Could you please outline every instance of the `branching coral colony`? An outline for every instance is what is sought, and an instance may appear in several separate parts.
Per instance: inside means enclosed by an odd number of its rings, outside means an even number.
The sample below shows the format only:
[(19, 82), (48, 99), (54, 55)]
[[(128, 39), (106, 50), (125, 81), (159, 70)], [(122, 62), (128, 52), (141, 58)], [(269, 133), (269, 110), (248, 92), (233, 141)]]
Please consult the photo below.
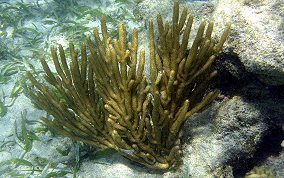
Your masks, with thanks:
[(173, 165), (180, 158), (180, 139), (184, 130), (184, 124), (188, 117), (199, 111), (217, 97), (219, 91), (207, 92), (209, 80), (217, 73), (210, 70), (210, 65), (222, 47), (229, 32), (229, 24), (226, 28), (217, 45), (211, 37), (213, 27), (213, 23), (209, 23), (205, 31), (206, 22), (202, 22), (188, 54), (187, 46), (193, 20), (192, 16), (187, 17), (187, 9), (184, 9), (181, 15), (179, 15), (179, 3), (175, 1), (172, 24), (164, 24), (159, 13), (157, 17), (159, 36), (159, 46), (155, 42), (153, 23), (149, 22), (150, 60), (150, 80), (143, 75), (145, 59), (145, 49), (140, 50), (138, 55), (138, 31), (134, 28), (131, 42), (126, 43), (125, 31), (122, 23), (118, 24), (119, 38), (113, 40), (108, 36), (105, 18), (101, 20), (102, 39), (96, 27), (94, 31), (94, 41), (87, 35), (87, 44), (83, 43), (80, 52), (70, 42), (71, 62), (68, 66), (63, 48), (59, 44), (59, 56), (56, 48), (52, 46), (51, 51), (54, 64), (58, 74), (57, 77), (52, 73), (44, 59), (40, 60), (46, 73), (43, 77), (61, 94), (60, 99), (55, 91), (40, 83), (28, 72), (28, 77), (38, 90), (37, 92), (30, 91), (29, 93), (36, 103), (52, 115), (55, 119), (40, 118), (45, 122), (69, 137), (86, 143), (100, 149), (113, 148), (128, 158), (154, 169), (165, 169)]

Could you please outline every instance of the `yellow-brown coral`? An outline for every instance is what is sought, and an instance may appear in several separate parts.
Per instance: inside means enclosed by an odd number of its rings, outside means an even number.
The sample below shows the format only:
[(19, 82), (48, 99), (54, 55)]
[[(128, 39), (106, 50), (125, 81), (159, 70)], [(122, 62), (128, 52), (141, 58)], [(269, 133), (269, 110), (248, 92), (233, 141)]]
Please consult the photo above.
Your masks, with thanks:
[(53, 75), (45, 60), (41, 58), (42, 65), (46, 73), (43, 77), (59, 92), (63, 99), (59, 99), (55, 91), (40, 83), (28, 72), (29, 78), (38, 90), (37, 92), (30, 91), (30, 95), (41, 107), (52, 115), (55, 119), (51, 120), (41, 117), (42, 120), (67, 136), (96, 147), (100, 149), (113, 148), (129, 158), (151, 168), (158, 169), (170, 168), (180, 157), (180, 139), (183, 133), (185, 120), (193, 114), (199, 111), (207, 105), (217, 96), (219, 91), (207, 92), (209, 80), (217, 73), (210, 70), (210, 65), (222, 47), (229, 32), (229, 25), (225, 30), (218, 44), (211, 38), (213, 23), (209, 23), (206, 30), (206, 23), (202, 22), (188, 55), (187, 46), (193, 20), (193, 16), (187, 17), (187, 9), (184, 9), (181, 15), (179, 15), (179, 3), (175, 1), (172, 25), (164, 24), (160, 15), (158, 15), (159, 45), (155, 43), (153, 22), (149, 22), (150, 54), (150, 80), (143, 75), (145, 59), (145, 53), (144, 48), (138, 52), (138, 34), (137, 29), (133, 30), (131, 42), (126, 43), (125, 31), (122, 23), (119, 24), (119, 39), (112, 39), (108, 36), (106, 23), (103, 17), (101, 21), (102, 37), (100, 37), (97, 27), (94, 31), (94, 41), (88, 35), (87, 44), (83, 43), (80, 52), (70, 42), (71, 62), (68, 66), (63, 47), (59, 45), (59, 56), (56, 48), (52, 45), (51, 50), (53, 60), (58, 76)]

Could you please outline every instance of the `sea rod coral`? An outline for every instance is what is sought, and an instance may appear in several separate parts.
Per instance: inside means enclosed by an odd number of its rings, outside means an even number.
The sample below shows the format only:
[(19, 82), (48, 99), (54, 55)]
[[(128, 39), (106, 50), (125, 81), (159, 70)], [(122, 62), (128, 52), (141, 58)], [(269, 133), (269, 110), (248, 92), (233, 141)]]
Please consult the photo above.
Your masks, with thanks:
[(130, 159), (154, 169), (165, 169), (175, 164), (180, 157), (180, 139), (184, 130), (184, 124), (188, 117), (204, 108), (218, 95), (219, 91), (207, 92), (210, 79), (217, 73), (210, 68), (211, 64), (223, 45), (229, 32), (229, 24), (225, 29), (217, 45), (211, 37), (213, 29), (213, 23), (202, 22), (189, 52), (187, 48), (193, 20), (193, 16), (188, 16), (186, 8), (179, 15), (179, 3), (175, 1), (173, 13), (172, 24), (164, 23), (159, 13), (157, 19), (159, 36), (157, 45), (154, 35), (154, 27), (153, 22), (149, 22), (150, 75), (149, 79), (143, 74), (145, 61), (145, 49), (138, 50), (138, 34), (137, 29), (133, 30), (131, 42), (126, 43), (126, 33), (122, 22), (118, 27), (119, 35), (118, 39), (113, 39), (108, 36), (106, 23), (104, 18), (101, 19), (101, 36), (97, 28), (94, 29), (94, 41), (87, 35), (87, 44), (83, 43), (80, 51), (74, 48), (74, 44), (70, 43), (71, 61), (69, 65), (63, 49), (59, 44), (59, 55), (55, 46), (51, 47), (52, 58), (58, 75), (54, 75), (44, 59), (40, 59), (45, 72), (44, 78), (53, 88), (38, 82), (31, 73), (27, 73), (29, 78), (38, 91), (31, 89), (29, 94), (37, 104), (53, 116), (54, 119), (40, 118), (45, 122), (68, 137), (91, 145), (100, 149), (113, 148)]

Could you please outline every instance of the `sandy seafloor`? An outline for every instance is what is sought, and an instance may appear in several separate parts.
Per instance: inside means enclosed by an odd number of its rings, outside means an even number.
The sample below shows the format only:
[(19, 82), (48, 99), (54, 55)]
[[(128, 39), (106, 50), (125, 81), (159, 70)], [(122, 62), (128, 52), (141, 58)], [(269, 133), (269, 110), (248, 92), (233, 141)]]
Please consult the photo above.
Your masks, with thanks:
[[(117, 22), (124, 22), (127, 30), (137, 28), (146, 37), (147, 19), (140, 20), (138, 9), (134, 7), (140, 1), (124, 0), (80, 0), (76, 1), (44, 0), (33, 1), (29, 0), (0, 1), (0, 99), (0, 177), (83, 177), (97, 177), (101, 178), (124, 177), (190, 177), (188, 169), (182, 168), (177, 171), (168, 170), (162, 171), (149, 169), (126, 159), (119, 154), (110, 151), (99, 155), (97, 150), (77, 141), (69, 139), (50, 128), (39, 119), (41, 116), (49, 117), (47, 113), (34, 105), (31, 101), (26, 91), (25, 84), (31, 85), (26, 76), (26, 71), (36, 72), (41, 75), (43, 71), (38, 58), (43, 55), (48, 59), (48, 54), (43, 51), (48, 51), (51, 44), (61, 44), (67, 49), (68, 42), (73, 41), (76, 45), (85, 40), (84, 36), (91, 33), (93, 27), (99, 27), (99, 16), (104, 15), (109, 16), (111, 20), (107, 24), (110, 32), (115, 35)], [(171, 10), (172, 0), (163, 1), (163, 8), (167, 3)], [(147, 47), (147, 39), (141, 39), (140, 44)], [(284, 172), (278, 172), (277, 177), (284, 176)], [(191, 177), (203, 177), (201, 173)], [(203, 0), (196, 3), (207, 3)], [(49, 64), (52, 69), (52, 64), (49, 59)], [(210, 2), (214, 4), (215, 0)], [(196, 167), (195, 163), (191, 163)]]

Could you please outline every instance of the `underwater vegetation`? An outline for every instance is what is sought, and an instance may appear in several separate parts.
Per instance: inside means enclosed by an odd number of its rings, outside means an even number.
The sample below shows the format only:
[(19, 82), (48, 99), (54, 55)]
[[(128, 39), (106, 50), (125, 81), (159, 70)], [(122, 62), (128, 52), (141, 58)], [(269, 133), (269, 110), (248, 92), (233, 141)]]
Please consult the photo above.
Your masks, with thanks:
[[(39, 4), (39, 1), (1, 1), (0, 4), (0, 103), (0, 117), (3, 123), (3, 117), (7, 116), (9, 112), (15, 112), (13, 107), (17, 100), (18, 96), (24, 93), (27, 97), (27, 76), (25, 75), (27, 70), (35, 75), (39, 75), (43, 70), (36, 67), (38, 60), (38, 56), (51, 56), (51, 52), (46, 52), (51, 43), (57, 43), (58, 39), (63, 36), (69, 40), (80, 43), (85, 37), (84, 33), (88, 33), (94, 27), (89, 27), (91, 22), (95, 21), (105, 15), (107, 22), (117, 24), (121, 21), (131, 19), (131, 21), (137, 20), (128, 9), (134, 4), (129, 1), (122, 2), (118, 2), (112, 5), (116, 8), (112, 12), (100, 5), (100, 0), (95, 4), (86, 4), (82, 1), (67, 0), (63, 2), (55, 0), (49, 1)], [(70, 164), (70, 170), (54, 169), (60, 160), (48, 160), (42, 157), (35, 159), (27, 157), (34, 149), (33, 144), (37, 142), (43, 142), (36, 136), (47, 132), (59, 134), (54, 129), (39, 121), (31, 120), (25, 116), (25, 111), (23, 111), (23, 115), (13, 119), (19, 120), (9, 127), (14, 128), (13, 137), (12, 141), (7, 141), (3, 138), (0, 148), (0, 152), (4, 153), (10, 151), (11, 147), (21, 147), (19, 151), (21, 155), (13, 154), (14, 158), (0, 162), (0, 176), (25, 177), (39, 175), (46, 177), (62, 176), (71, 173), (76, 177), (76, 171), (79, 166), (79, 161), (85, 153), (92, 152), (92, 154), (99, 155), (106, 152), (97, 151), (94, 153), (94, 148), (89, 149), (93, 151), (85, 151), (88, 146), (78, 147), (76, 165)], [(116, 28), (109, 32), (113, 37), (118, 35)], [(115, 18), (118, 9), (125, 14)], [(64, 18), (55, 11), (64, 14)], [(55, 149), (60, 153), (60, 148)], [(75, 146), (80, 142), (74, 142)], [(66, 157), (66, 154), (62, 155), (62, 157)], [(32, 129), (29, 127), (37, 127)]]
[(80, 50), (75, 48), (72, 42), (69, 47), (71, 61), (69, 65), (64, 48), (59, 44), (59, 54), (56, 47), (52, 46), (51, 51), (52, 58), (57, 74), (52, 72), (44, 58), (41, 58), (41, 63), (45, 72), (44, 78), (50, 85), (39, 82), (32, 73), (27, 72), (28, 77), (38, 90), (30, 89), (29, 94), (38, 105), (52, 115), (55, 119), (50, 119), (43, 117), (41, 119), (56, 130), (73, 139), (81, 141), (102, 150), (112, 148), (132, 160), (154, 169), (166, 169), (176, 164), (180, 157), (180, 139), (184, 130), (184, 123), (191, 115), (203, 109), (219, 95), (219, 90), (208, 92), (208, 85), (212, 77), (216, 76), (216, 71), (212, 71), (210, 66), (221, 49), (229, 33), (230, 25), (226, 27), (218, 43), (211, 37), (213, 29), (213, 23), (201, 23), (191, 48), (188, 53), (187, 47), (194, 17), (188, 16), (186, 8), (179, 15), (179, 2), (175, 2), (171, 24), (163, 22), (162, 16), (158, 14), (157, 19), (159, 35), (157, 43), (155, 39), (153, 22), (149, 22), (150, 78), (144, 77), (145, 55), (145, 49), (138, 50), (138, 29), (133, 29), (131, 42), (126, 42), (126, 31), (123, 23), (118, 24), (118, 38), (114, 39), (109, 35), (105, 16), (101, 20), (101, 37), (98, 29), (94, 28), (94, 40), (87, 35), (87, 43), (82, 43)]
[[(27, 78), (24, 74), (27, 70), (31, 71), (35, 74), (42, 72), (35, 67), (38, 61), (37, 56), (51, 56), (50, 52), (46, 52), (50, 45), (50, 43), (57, 43), (64, 36), (65, 39), (80, 43), (85, 39), (85, 34), (93, 29), (93, 24), (90, 28), (90, 23), (105, 16), (107, 21), (115, 25), (124, 20), (130, 19), (133, 21), (137, 20), (124, 5), (134, 5), (127, 1), (118, 1), (114, 6), (121, 11), (123, 11), (123, 15), (119, 16), (115, 16), (116, 11), (110, 12), (104, 7), (100, 5), (101, 1), (97, 1), (98, 5), (96, 8), (89, 6), (79, 1), (69, 0), (63, 2), (61, 1), (53, 0), (40, 5), (38, 1), (31, 3), (26, 3), (25, 1), (13, 2), (0, 2), (0, 60), (1, 64), (0, 69), (0, 84), (6, 84), (12, 82), (16, 83), (15, 84), (13, 93), (2, 92), (0, 103), (5, 109), (1, 109), (0, 113), (0, 117), (5, 115), (6, 107), (11, 106), (10, 100), (14, 100), (19, 94), (26, 91), (26, 82)], [(115, 37), (118, 33), (117, 28), (110, 30), (110, 36)], [(10, 97), (14, 95), (14, 99)]]

